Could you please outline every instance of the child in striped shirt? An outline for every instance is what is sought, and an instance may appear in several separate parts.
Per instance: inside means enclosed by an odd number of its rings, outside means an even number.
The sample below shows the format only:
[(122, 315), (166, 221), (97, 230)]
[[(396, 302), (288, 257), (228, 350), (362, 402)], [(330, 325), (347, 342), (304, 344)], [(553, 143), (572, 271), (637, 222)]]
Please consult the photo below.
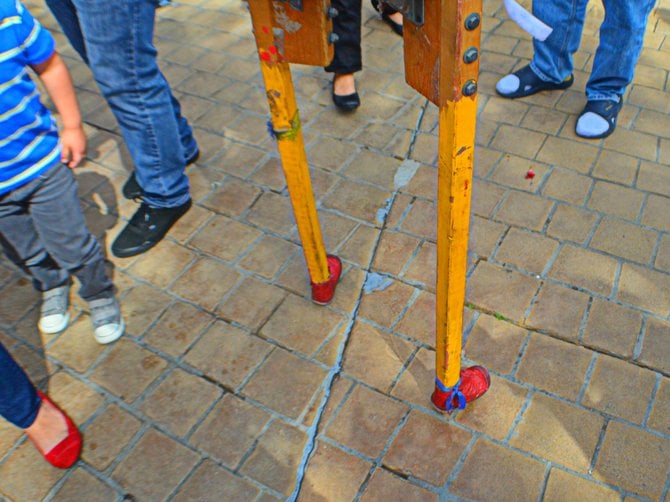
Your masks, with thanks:
[[(34, 285), (43, 295), (38, 328), (45, 333), (56, 333), (65, 329), (69, 321), (68, 306), (71, 275), (75, 275), (80, 283), (79, 294), (90, 306), (95, 338), (99, 343), (111, 343), (123, 334), (124, 324), (110, 278), (105, 269), (105, 260), (99, 243), (87, 229), (77, 194), (77, 186), (70, 168), (76, 167), (85, 156), (86, 140), (69, 71), (55, 49), (54, 39), (17, 0), (0, 0), (0, 241), (8, 257), (32, 276)], [(39, 92), (27, 69), (32, 68), (42, 82), (61, 117), (63, 126), (60, 136), (54, 119), (40, 101)]]

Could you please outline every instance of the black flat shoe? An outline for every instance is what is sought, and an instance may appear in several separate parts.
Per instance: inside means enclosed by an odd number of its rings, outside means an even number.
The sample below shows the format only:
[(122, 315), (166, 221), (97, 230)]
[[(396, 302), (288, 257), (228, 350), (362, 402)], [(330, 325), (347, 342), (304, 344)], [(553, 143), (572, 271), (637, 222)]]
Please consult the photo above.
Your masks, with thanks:
[(388, 24), (395, 33), (403, 37), (403, 24), (396, 23), (393, 19), (389, 16), (398, 12), (398, 11), (381, 2), (381, 5), (379, 0), (371, 0), (372, 5), (374, 9), (380, 13), (383, 21)]
[(337, 108), (343, 111), (348, 112), (353, 111), (359, 107), (361, 103), (360, 98), (358, 92), (346, 95), (339, 95), (335, 94), (334, 89), (334, 81), (331, 90), (332, 99)]
[[(134, 171), (133, 171), (122, 188), (122, 192), (123, 196), (127, 199), (132, 200), (140, 198), (144, 195), (144, 192), (137, 181), (136, 176)], [(199, 149), (185, 161), (186, 166), (187, 166), (197, 161), (200, 155)]]
[(170, 208), (153, 208), (143, 202), (137, 211), (113, 243), (111, 249), (113, 254), (118, 257), (131, 257), (145, 252), (160, 242), (175, 222), (190, 209), (192, 203), (190, 198), (185, 204)]

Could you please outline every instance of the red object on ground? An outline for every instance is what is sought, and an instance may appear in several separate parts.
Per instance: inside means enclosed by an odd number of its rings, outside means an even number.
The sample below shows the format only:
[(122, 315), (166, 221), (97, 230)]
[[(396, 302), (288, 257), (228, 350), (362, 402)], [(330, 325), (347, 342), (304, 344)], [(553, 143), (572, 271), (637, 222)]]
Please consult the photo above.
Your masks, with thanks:
[(535, 176), (535, 172), (531, 169), (529, 169), (526, 174), (525, 177), (525, 179), (533, 179)]
[(311, 283), (312, 291), (312, 301), (317, 304), (322, 305), (328, 304), (334, 296), (336, 287), (341, 275), (342, 269), (342, 264), (339, 258), (328, 254), (327, 261), (330, 274), (330, 278), (326, 282), (317, 284), (315, 283)]
[[(455, 409), (464, 407), (464, 405), (473, 401), (482, 396), (490, 388), (490, 376), (487, 370), (481, 366), (473, 366), (461, 370), (459, 383), (455, 393), (453, 388), (443, 392), (437, 384), (431, 398), (432, 403), (438, 410), (450, 412)], [(464, 398), (463, 406), (459, 406), (459, 397)]]
[(77, 428), (69, 417), (43, 393), (39, 391), (37, 393), (42, 400), (49, 403), (60, 411), (66, 422), (68, 430), (68, 435), (48, 452), (39, 451), (47, 461), (55, 467), (62, 469), (66, 469), (72, 466), (79, 458), (82, 446), (82, 438)]

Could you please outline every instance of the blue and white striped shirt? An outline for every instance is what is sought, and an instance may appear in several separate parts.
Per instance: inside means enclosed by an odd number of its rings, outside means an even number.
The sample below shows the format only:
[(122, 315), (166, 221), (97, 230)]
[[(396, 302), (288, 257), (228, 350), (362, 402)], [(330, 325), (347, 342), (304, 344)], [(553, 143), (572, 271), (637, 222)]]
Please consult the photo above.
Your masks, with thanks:
[(0, 0), (0, 195), (11, 191), (27, 183), (60, 161), (60, 147), (57, 126), (50, 112), (40, 101), (39, 91), (27, 72), (28, 66), (43, 63), (51, 57), (56, 49), (53, 37), (30, 14), (17, 0)]

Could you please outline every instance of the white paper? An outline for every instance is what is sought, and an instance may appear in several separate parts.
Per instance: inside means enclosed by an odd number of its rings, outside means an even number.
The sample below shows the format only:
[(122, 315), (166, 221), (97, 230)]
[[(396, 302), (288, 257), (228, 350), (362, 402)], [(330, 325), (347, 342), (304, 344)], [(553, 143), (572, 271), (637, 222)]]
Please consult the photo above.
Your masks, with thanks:
[[(505, 7), (510, 18), (520, 26), (525, 31), (538, 40), (543, 41), (550, 35), (553, 29), (535, 17), (518, 4), (515, 0), (503, 0)], [(542, 2), (547, 0), (538, 0)]]

